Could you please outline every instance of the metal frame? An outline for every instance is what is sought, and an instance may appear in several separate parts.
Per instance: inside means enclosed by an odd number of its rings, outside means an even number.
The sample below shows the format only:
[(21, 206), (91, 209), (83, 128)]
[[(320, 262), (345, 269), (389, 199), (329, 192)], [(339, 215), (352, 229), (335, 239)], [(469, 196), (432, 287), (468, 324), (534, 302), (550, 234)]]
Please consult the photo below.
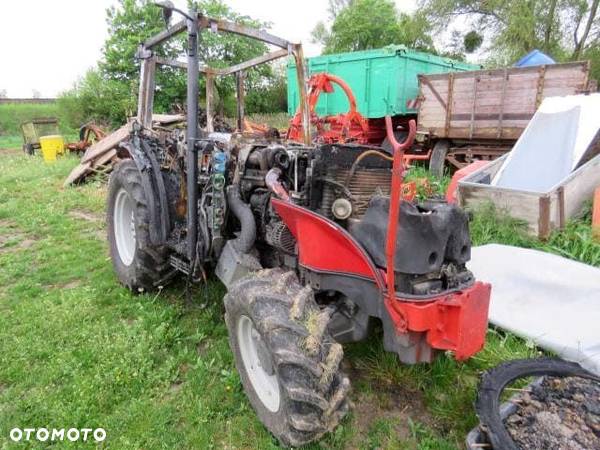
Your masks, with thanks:
[[(214, 89), (214, 77), (232, 75), (236, 76), (236, 94), (238, 102), (237, 115), (237, 127), (242, 130), (244, 118), (244, 98), (243, 81), (245, 77), (244, 72), (253, 67), (290, 55), (295, 58), (303, 122), (303, 142), (309, 146), (311, 142), (308, 105), (306, 100), (307, 92), (306, 77), (303, 52), (301, 44), (293, 43), (264, 31), (224, 20), (207, 17), (199, 13), (194, 12), (194, 16), (198, 18), (195, 24), (198, 33), (205, 29), (214, 32), (226, 32), (258, 40), (281, 48), (227, 68), (216, 68), (200, 65), (197, 72), (206, 75), (207, 123), (207, 131), (212, 132), (212, 128)], [(140, 45), (137, 55), (142, 61), (140, 81), (137, 119), (144, 128), (151, 128), (152, 122), (152, 115), (155, 86), (155, 74), (157, 65), (162, 65), (189, 70), (189, 63), (160, 57), (154, 54), (152, 50), (172, 37), (189, 29), (188, 21), (184, 20), (176, 23), (162, 32), (148, 39)]]

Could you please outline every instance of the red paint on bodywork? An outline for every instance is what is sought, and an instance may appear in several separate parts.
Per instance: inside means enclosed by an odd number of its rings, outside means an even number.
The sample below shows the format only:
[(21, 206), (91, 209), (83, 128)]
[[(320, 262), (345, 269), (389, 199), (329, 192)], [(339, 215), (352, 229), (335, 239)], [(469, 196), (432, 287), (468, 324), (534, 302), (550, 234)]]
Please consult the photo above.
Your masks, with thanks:
[(381, 284), (381, 279), (374, 264), (364, 250), (347, 231), (335, 223), (305, 208), (273, 198), (272, 203), (277, 213), (283, 220), (297, 241), (300, 264), (308, 268), (318, 271), (332, 272), (356, 275), (371, 279), (379, 285)]
[(407, 331), (425, 332), (427, 341), (435, 349), (451, 351), (457, 360), (463, 360), (469, 358), (483, 348), (488, 325), (488, 314), (491, 290), (491, 284), (476, 282), (473, 286), (458, 292), (434, 298), (429, 302), (412, 302), (408, 299), (386, 299), (386, 306), (399, 333)]
[(489, 164), (489, 161), (483, 160), (478, 160), (459, 170), (455, 172), (447, 189), (446, 196), (446, 201), (451, 204), (455, 204), (457, 201), (457, 193), (459, 181), (464, 178), (471, 174), (485, 165)]

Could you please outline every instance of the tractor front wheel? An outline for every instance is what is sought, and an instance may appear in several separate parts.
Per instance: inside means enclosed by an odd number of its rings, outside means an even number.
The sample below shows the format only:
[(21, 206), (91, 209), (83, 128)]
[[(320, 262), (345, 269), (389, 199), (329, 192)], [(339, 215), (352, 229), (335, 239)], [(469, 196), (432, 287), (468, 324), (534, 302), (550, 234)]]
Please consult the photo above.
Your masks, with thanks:
[(348, 410), (349, 379), (339, 370), (343, 354), (342, 346), (335, 342), (326, 329), (331, 311), (319, 309), (310, 287), (301, 287), (294, 272), (283, 272), (277, 269), (269, 269), (240, 280), (233, 286), (225, 297), (226, 321), (229, 333), (229, 340), (244, 389), (259, 418), (271, 433), (285, 446), (300, 446), (317, 439), (327, 432), (333, 430)]
[(149, 291), (155, 288), (165, 280), (170, 272), (166, 249), (152, 244), (149, 236), (150, 218), (147, 200), (142, 185), (142, 176), (133, 160), (126, 160), (119, 163), (111, 175), (108, 191), (107, 226), (111, 259), (117, 275), (121, 283), (135, 292)]

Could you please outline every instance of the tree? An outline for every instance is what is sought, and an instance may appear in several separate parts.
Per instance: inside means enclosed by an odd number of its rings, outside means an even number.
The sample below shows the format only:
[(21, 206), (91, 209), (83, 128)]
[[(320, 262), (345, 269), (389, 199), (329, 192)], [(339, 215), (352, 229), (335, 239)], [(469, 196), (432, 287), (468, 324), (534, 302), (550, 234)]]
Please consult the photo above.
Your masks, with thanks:
[[(135, 109), (139, 80), (140, 61), (135, 58), (140, 43), (165, 29), (160, 8), (156, 7), (150, 0), (118, 0), (118, 4), (107, 10), (108, 37), (103, 48), (103, 55), (96, 69), (92, 70), (69, 91), (63, 94), (63, 105), (69, 104), (77, 112), (69, 116), (74, 120), (103, 119), (116, 126), (124, 121)], [(230, 34), (217, 34), (206, 31), (201, 34), (199, 53), (202, 63), (217, 67), (229, 66), (252, 58), (269, 51), (264, 43)], [(161, 67), (156, 73), (155, 111), (168, 112), (176, 105), (186, 103), (186, 72), (175, 68)], [(254, 27), (265, 27), (265, 24), (234, 12), (221, 0), (198, 0), (197, 5), (198, 10), (209, 16), (226, 19)], [(234, 78), (230, 76), (216, 79), (217, 105), (219, 112), (233, 114)], [(246, 87), (250, 90), (257, 86), (264, 90), (268, 88), (273, 76), (268, 64), (248, 71), (246, 75)], [(185, 35), (181, 33), (154, 50), (160, 56), (177, 59), (185, 56)], [(204, 95), (205, 78), (200, 76), (200, 93)], [(104, 100), (112, 96), (113, 106)], [(92, 102), (88, 104), (75, 105), (78, 102)], [(175, 14), (173, 20), (179, 20)]]
[(332, 53), (370, 49), (383, 47), (392, 44), (401, 44), (424, 50), (433, 50), (433, 42), (428, 32), (429, 28), (426, 17), (420, 14), (411, 15), (405, 14), (399, 14), (392, 0), (340, 0), (330, 1), (329, 12), (332, 23), (330, 28), (323, 22), (317, 23), (312, 33), (313, 42), (321, 43), (323, 47), (323, 53)]
[(7, 90), (5, 89), (0, 89), (0, 98), (6, 98), (8, 97), (7, 92)]
[(586, 56), (592, 58), (594, 75), (600, 75), (600, 61), (596, 57), (600, 43), (600, 20), (598, 16), (599, 0), (456, 0), (421, 0), (418, 4), (437, 31), (449, 29), (458, 22), (469, 31), (465, 36), (465, 48), (469, 42), (476, 48), (483, 42), (483, 50), (492, 65), (508, 65), (534, 49), (540, 49), (560, 61), (576, 60)]

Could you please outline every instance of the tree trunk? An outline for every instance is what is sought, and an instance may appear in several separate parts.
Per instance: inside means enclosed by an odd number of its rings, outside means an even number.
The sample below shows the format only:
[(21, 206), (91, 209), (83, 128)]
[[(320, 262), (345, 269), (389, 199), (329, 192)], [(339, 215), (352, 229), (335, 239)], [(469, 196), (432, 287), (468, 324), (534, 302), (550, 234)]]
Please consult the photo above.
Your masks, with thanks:
[(596, 16), (600, 0), (593, 0), (592, 4), (584, 32), (581, 38), (575, 47), (572, 58), (573, 60), (577, 60), (581, 57), (581, 53), (584, 48), (587, 39), (594, 20)]
[(555, 12), (557, 4), (557, 0), (552, 0), (550, 6), (546, 22), (544, 40), (544, 51), (547, 52), (550, 50), (550, 42), (554, 20)]

